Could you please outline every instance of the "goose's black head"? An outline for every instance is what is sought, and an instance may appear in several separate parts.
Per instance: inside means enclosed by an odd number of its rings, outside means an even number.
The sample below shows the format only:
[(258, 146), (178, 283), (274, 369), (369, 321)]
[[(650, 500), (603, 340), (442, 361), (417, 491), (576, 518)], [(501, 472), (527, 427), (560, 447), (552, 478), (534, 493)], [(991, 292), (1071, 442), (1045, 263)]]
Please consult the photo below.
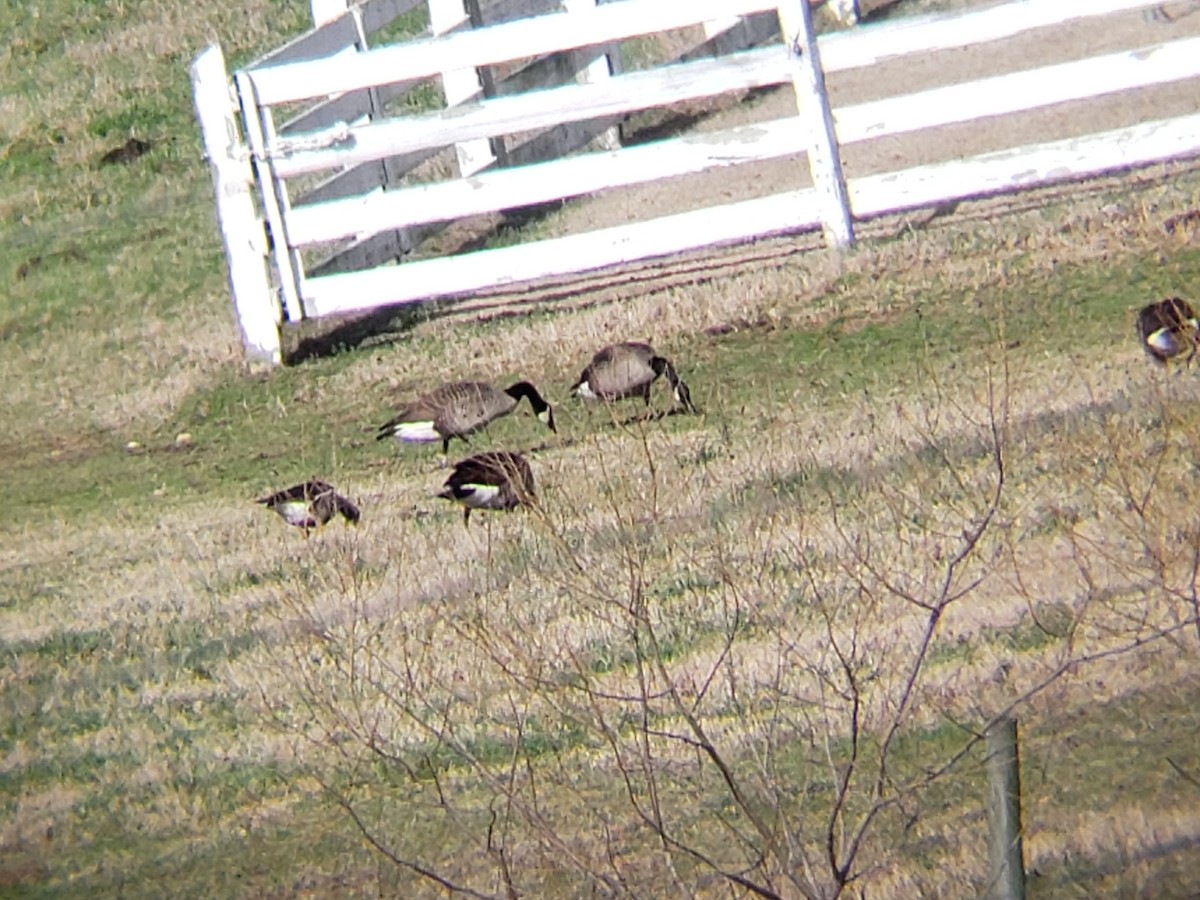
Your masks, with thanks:
[(553, 432), (557, 431), (553, 415), (553, 410), (550, 404), (546, 402), (533, 384), (527, 381), (520, 381), (505, 389), (507, 393), (519, 402), (522, 399), (527, 399), (537, 418)]

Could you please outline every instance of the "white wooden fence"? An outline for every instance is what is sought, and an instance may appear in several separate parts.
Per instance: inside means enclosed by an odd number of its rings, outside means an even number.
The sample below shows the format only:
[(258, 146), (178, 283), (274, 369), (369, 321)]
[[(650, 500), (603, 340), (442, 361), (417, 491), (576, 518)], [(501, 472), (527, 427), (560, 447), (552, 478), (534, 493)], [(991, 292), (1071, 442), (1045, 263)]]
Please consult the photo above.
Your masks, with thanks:
[[(823, 74), (1011, 37), (1081, 19), (1155, 8), (1162, 0), (1015, 0), (979, 11), (897, 20), (814, 38), (807, 3), (757, 0), (621, 0), (600, 6), (573, 2), (571, 8), (399, 44), (312, 58), (277, 56), (238, 72), (233, 95), (218, 47), (209, 47), (192, 64), (196, 103), (212, 167), (234, 298), (249, 357), (280, 361), (280, 321), (344, 313), (572, 273), (765, 235), (823, 228), (832, 244), (852, 243), (854, 220), (1200, 154), (1200, 115), (1186, 115), (1035, 146), (1001, 147), (980, 156), (843, 180), (839, 148), (859, 142), (1200, 77), (1200, 37), (1195, 36), (829, 109)], [(345, 271), (306, 269), (303, 254), (438, 223), (691, 173), (791, 156), (805, 151), (814, 186), (609, 228), (514, 246)], [(387, 175), (363, 179), (361, 173), (445, 148), (577, 122), (612, 120), (629, 112), (790, 82), (797, 94), (797, 114), (770, 121), (632, 147), (587, 152), (546, 161), (471, 171), (469, 157), (460, 176), (379, 190)], [(584, 69), (596, 62), (592, 49), (647, 34), (701, 24), (711, 30), (764, 11), (776, 13), (785, 40), (756, 49), (544, 89), (486, 97), (435, 113), (387, 114), (380, 97), (416, 80), (571, 51), (581, 52)], [(294, 187), (316, 177), (355, 185), (351, 193), (321, 187), (302, 198)], [(280, 111), (317, 98), (323, 111), (275, 124)], [(366, 97), (366, 107), (342, 108), (348, 98)], [(406, 0), (374, 0), (400, 7)]]

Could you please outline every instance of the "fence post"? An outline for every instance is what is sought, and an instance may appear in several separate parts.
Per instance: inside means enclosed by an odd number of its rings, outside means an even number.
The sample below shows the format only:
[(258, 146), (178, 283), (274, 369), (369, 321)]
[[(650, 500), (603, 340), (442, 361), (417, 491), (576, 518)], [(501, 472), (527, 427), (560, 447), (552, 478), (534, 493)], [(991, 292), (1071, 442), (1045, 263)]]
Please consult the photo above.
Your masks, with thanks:
[(860, 16), (858, 5), (858, 0), (828, 0), (827, 4), (834, 16), (843, 26), (851, 27), (859, 23)]
[[(431, 33), (436, 36), (449, 33), (465, 25), (473, 27), (482, 24), (478, 0), (427, 0)], [(460, 177), (467, 177), (503, 160), (503, 138), (494, 139), (482, 138), (455, 145)], [(442, 84), (447, 108), (494, 93), (485, 82), (483, 75), (474, 68), (442, 72)]]
[(1019, 756), (1016, 719), (1007, 716), (987, 731), (986, 740), (989, 787), (988, 813), (990, 856), (990, 896), (998, 900), (1025, 900), (1025, 879), (1020, 801)]
[(349, 7), (349, 0), (310, 0), (310, 8), (314, 27), (318, 27), (346, 13)]
[[(600, 82), (619, 72), (621, 65), (619, 50), (619, 44), (614, 43), (604, 48), (588, 48), (576, 51), (577, 56), (585, 56), (594, 54), (599, 50), (604, 51), (585, 67), (581, 67), (575, 79), (577, 83), (588, 84)], [(621, 149), (620, 128), (614, 125), (597, 136), (592, 143), (598, 148), (610, 151)], [(569, 14), (573, 12), (593, 9), (598, 5), (597, 0), (562, 0), (562, 7)]]
[(792, 71), (800, 121), (806, 133), (809, 164), (821, 211), (822, 223), (826, 241), (839, 249), (854, 245), (853, 224), (841, 161), (809, 6), (807, 0), (786, 0), (778, 5), (780, 26), (792, 63)]
[(248, 153), (239, 138), (239, 129), (223, 55), (220, 46), (213, 44), (197, 55), (190, 67), (194, 102), (213, 181), (216, 211), (225, 249), (231, 290), (247, 358), (277, 364), (282, 362), (280, 328), (282, 312), (267, 275), (265, 231), (255, 209)]

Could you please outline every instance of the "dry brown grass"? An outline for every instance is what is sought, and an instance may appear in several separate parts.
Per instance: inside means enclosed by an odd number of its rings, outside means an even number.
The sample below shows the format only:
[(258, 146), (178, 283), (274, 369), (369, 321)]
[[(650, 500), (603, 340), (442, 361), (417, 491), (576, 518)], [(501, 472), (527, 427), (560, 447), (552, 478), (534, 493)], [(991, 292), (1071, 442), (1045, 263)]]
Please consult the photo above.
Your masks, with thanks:
[[(818, 249), (812, 236), (762, 241), (752, 247), (688, 255), (674, 261), (636, 266), (574, 280), (568, 288), (552, 283), (519, 292), (485, 292), (414, 328), (415, 353), (377, 356), (338, 375), (340, 391), (386, 384), (393, 390), (411, 389), (466, 372), (488, 377), (528, 370), (531, 348), (552, 347), (553, 351), (539, 366), (557, 382), (570, 381), (594, 351), (615, 333), (672, 344), (714, 327), (740, 322), (816, 328), (839, 316), (864, 323), (911, 310), (931, 287), (1007, 284), (1030, 274), (1105, 256), (1133, 259), (1167, 255), (1196, 241), (1194, 230), (1164, 231), (1163, 222), (1173, 212), (1200, 202), (1200, 194), (1180, 196), (1173, 185), (1180, 178), (1190, 182), (1191, 166), (1174, 165), (1149, 169), (1129, 180), (1100, 178), (1083, 189), (1058, 187), (1007, 198), (960, 203), (951, 216), (930, 219), (928, 213), (886, 218), (863, 228), (863, 244), (848, 256)], [(570, 311), (570, 315), (543, 316), (507, 323), (505, 328), (463, 333), (463, 319), (488, 318), (502, 307), (506, 316), (521, 310)], [(846, 291), (841, 285), (859, 279), (879, 284), (879, 290)], [(578, 215), (590, 221), (592, 207), (585, 204)], [(1132, 189), (1127, 199), (1114, 201), (1114, 195)]]
[[(384, 541), (364, 537), (352, 551), (374, 574), (350, 585), (336, 579), (297, 596), (284, 586), (277, 598), (290, 613), (285, 628), (305, 650), (283, 655), (270, 645), (246, 657), (230, 676), (243, 683), (251, 670), (270, 705), (283, 705), (298, 692), (314, 698), (327, 716), (288, 721), (307, 733), (383, 734), (395, 748), (432, 739), (413, 709), (449, 692), (468, 716), (453, 739), (469, 742), (478, 732), (470, 717), (502, 722), (515, 702), (528, 718), (562, 715), (561, 700), (538, 689), (532, 672), (586, 672), (599, 647), (626, 648), (631, 577), (650, 588), (683, 572), (708, 583), (653, 605), (652, 625), (665, 634), (673, 623), (686, 621), (697, 637), (661, 673), (680, 689), (694, 695), (707, 731), (734, 755), (749, 751), (770, 731), (769, 720), (730, 715), (731, 703), (753, 709), (782, 694), (801, 707), (822, 707), (830, 700), (812, 674), (830, 666), (829, 640), (853, 640), (880, 672), (899, 673), (914, 655), (923, 615), (895, 599), (866, 607), (844, 606), (863, 570), (845, 556), (855, 535), (873, 534), (874, 565), (927, 591), (971, 510), (970, 494), (934, 499), (949, 489), (935, 466), (903, 486), (889, 472), (928, 440), (949, 448), (976, 434), (987, 418), (974, 377), (947, 371), (935, 397), (903, 398), (895, 418), (871, 415), (878, 405), (789, 410), (760, 429), (733, 434), (727, 454), (697, 470), (681, 463), (697, 448), (695, 433), (599, 436), (538, 459), (538, 474), (545, 485), (546, 516), (507, 517), (492, 527), (493, 564), (486, 564), (488, 535), (444, 516), (426, 524), (384, 511)], [(1111, 402), (1141, 376), (1133, 405), (1159, 400), (1157, 380), (1130, 359), (1106, 368), (1075, 359), (1071, 372), (1092, 374), (1065, 380), (1048, 397), (1046, 371), (1028, 371), (1006, 396), (1014, 450), (1014, 496), (989, 553), (989, 579), (945, 616), (942, 638), (983, 651), (967, 665), (933, 667), (924, 681), (908, 725), (934, 727), (943, 716), (974, 722), (1022, 696), (1068, 662), (1173, 629), (1194, 613), (1178, 598), (1141, 598), (1150, 574), (1138, 557), (1136, 529), (1114, 484), (1077, 481), (1098, 457), (1136, 468), (1135, 455), (1154, 452), (1159, 439), (1132, 416), (1097, 434), (1097, 419), (1048, 433), (1037, 430), (1036, 416)], [(839, 464), (867, 479), (848, 496), (733, 504), (715, 528), (703, 527), (710, 505), (730, 487)], [(1073, 640), (1030, 650), (995, 650), (982, 633), (1009, 630), (1045, 598), (1057, 598), (1078, 618)], [(1097, 682), (1109, 700), (1143, 690), (1147, 674), (1122, 658), (1099, 661), (1053, 691), (1058, 712), (1094, 704)], [(639, 670), (620, 665), (589, 676), (589, 686), (601, 696), (638, 696)], [(1083, 522), (1036, 533), (1046, 503), (1085, 502)], [(863, 709), (866, 728), (886, 719), (900, 685), (885, 677)], [(900, 858), (887, 857), (888, 876), (871, 883), (886, 896), (902, 896), (914, 876)], [(569, 758), (614, 778), (622, 764), (585, 743)], [(760, 626), (755, 634), (724, 645), (731, 602)], [(1166, 654), (1150, 667), (1154, 678), (1172, 679), (1192, 670), (1188, 655)], [(1159, 521), (1189, 521), (1191, 493), (1164, 496)], [(692, 748), (660, 738), (654, 756), (684, 767), (695, 762)], [(825, 593), (814, 608), (788, 605), (788, 594), (815, 577)], [(896, 504), (930, 514), (934, 520), (906, 538)], [(986, 487), (988, 468), (967, 458), (956, 465), (962, 483)], [(821, 720), (836, 739), (847, 734), (846, 710), (827, 709)], [(788, 571), (767, 577), (754, 560), (790, 559)], [(1186, 557), (1170, 562), (1169, 583), (1186, 583)], [(845, 436), (836, 426), (870, 418), (876, 426)], [(380, 504), (403, 510), (413, 495), (407, 491), (389, 503), (385, 486)], [(653, 522), (653, 529), (632, 545), (621, 535)], [(1104, 585), (1110, 599), (1091, 597), (1090, 578)], [(797, 433), (825, 435), (818, 443), (796, 443)], [(820, 627), (821, 603), (839, 621)], [(1029, 709), (1035, 719), (1050, 707), (1037, 702)], [(978, 860), (964, 870), (982, 878)], [(403, 699), (384, 686), (403, 684)], [(573, 546), (563, 559), (550, 548)], [(445, 559), (464, 561), (447, 571)]]
[[(557, 402), (562, 435), (533, 456), (542, 508), (462, 525), (458, 513), (432, 497), (445, 474), (428, 454), (382, 446), (350, 457), (326, 474), (364, 506), (361, 528), (330, 526), (306, 541), (220, 478), (160, 485), (86, 515), (8, 531), (0, 547), (0, 576), (15, 601), (0, 607), (0, 628), (14, 663), (0, 677), (19, 726), (0, 767), (19, 789), (0, 839), (40, 880), (113, 885), (92, 847), (98, 806), (117, 809), (139, 866), (198, 858), (197, 890), (232, 891), (212, 872), (254, 857), (254, 837), (300, 831), (306, 847), (252, 889), (432, 895), (434, 888), (352, 853), (344, 882), (318, 836), (345, 820), (321, 789), (366, 808), (384, 798), (372, 835), (462, 881), (502, 891), (488, 846), (488, 810), (503, 817), (509, 860), (529, 895), (577, 895), (592, 873), (624, 872), (635, 893), (725, 895), (729, 887), (711, 870), (664, 852), (621, 790), (622, 778), (659, 789), (675, 834), (738, 868), (755, 838), (707, 759), (676, 735), (701, 726), (750, 793), (787, 821), (797, 860), (817, 844), (854, 721), (835, 648), (853, 647), (860, 734), (874, 748), (897, 714), (929, 617), (897, 589), (929, 599), (995, 482), (987, 440), (993, 416), (1001, 420), (1008, 482), (995, 521), (954, 583), (984, 580), (945, 611), (900, 721), (907, 744), (893, 753), (897, 784), (947, 761), (991, 715), (1022, 699), (1023, 751), (1053, 775), (1026, 783), (1028, 858), (1063, 894), (1106, 888), (1152, 894), (1164, 859), (1184, 859), (1200, 828), (1161, 757), (1131, 765), (1122, 753), (1172, 726), (1154, 721), (1166, 695), (1185, 696), (1196, 673), (1192, 565), (1197, 542), (1195, 382), (1152, 370), (1114, 319), (1111, 339), (1004, 344), (1004, 311), (981, 303), (1092, 265), (1116, 271), (1156, 259), (1168, 280), (1196, 250), (1196, 228), (1164, 231), (1167, 216), (1200, 205), (1195, 166), (1172, 165), (1118, 178), (870, 223), (861, 249), (842, 255), (815, 249), (815, 237), (780, 239), (468, 300), (367, 352), (264, 383), (278, 409), (254, 423), (263, 444), (306, 405), (338, 411), (345, 397), (386, 403), (447, 378), (530, 376)], [(86, 459), (94, 445), (142, 441), (238, 366), (220, 274), (206, 273), (189, 297), (199, 308), (186, 334), (164, 309), (62, 340), (63, 329), (29, 339), (26, 358), (0, 361), (12, 418), (4, 440)], [(912, 823), (885, 816), (864, 844), (862, 885), (871, 897), (966, 896), (984, 882), (978, 758), (968, 757), (947, 779), (910, 794)], [(846, 334), (905, 319), (916, 308), (994, 317), (995, 345), (940, 357), (915, 342), (901, 377), (844, 390), (819, 357), (727, 384), (722, 326), (770, 342), (829, 327)], [(562, 396), (593, 350), (615, 338), (650, 338), (707, 387), (701, 418), (620, 428)], [(132, 59), (177, 54), (216, 29), (265, 29), (267, 4), (220, 13), (161, 7), (163, 29), (145, 20), (67, 49), (71, 65), (95, 66), (115, 50)], [(153, 280), (162, 243), (128, 243), (95, 255), (117, 291)], [(1128, 769), (1138, 788), (1115, 800), (1053, 768), (1071, 753), (1086, 782)], [(475, 442), (544, 442), (525, 412)], [(82, 102), (82, 86), (61, 78), (38, 103), (64, 116)], [(567, 207), (559, 225), (623, 214), (600, 202)], [(107, 75), (96, 80), (97, 103), (146, 84)], [(298, 441), (278, 466), (311, 465), (321, 451)], [(19, 130), (31, 121), (33, 101), (3, 100)], [(101, 142), (82, 137), (61, 160), (89, 160)], [(1152, 470), (1161, 474), (1144, 513), (1132, 501)], [(1185, 740), (1168, 748), (1190, 772), (1199, 761)], [(34, 202), (24, 189), (0, 196), (0, 212)], [(865, 355), (859, 369), (896, 374), (901, 367)], [(14, 288), (32, 303), (48, 285), (30, 280)], [(369, 442), (369, 423), (345, 421), (339, 429)], [(1147, 710), (1118, 728), (1123, 701)], [(991, 371), (1004, 405), (987, 396), (982, 371)], [(858, 786), (846, 826), (870, 803)], [(147, 849), (138, 834), (159, 835), (173, 850)], [(260, 769), (281, 773), (282, 786), (252, 780)], [(70, 190), (92, 191), (94, 176), (79, 174)]]
[[(636, 696), (640, 677), (628, 661), (629, 624), (621, 605), (635, 574), (656, 595), (652, 623), (666, 636), (678, 622), (689, 625), (662, 672), (696, 700), (702, 723), (728, 754), (750, 758), (781, 727), (769, 712), (773, 691), (805, 710), (827, 707), (830, 698), (814, 674), (829, 669), (829, 637), (854, 635), (880, 672), (902, 671), (922, 617), (894, 599), (874, 605), (846, 603), (861, 572), (846, 558), (848, 536), (870, 533), (878, 566), (927, 587), (989, 480), (988, 460), (973, 450), (989, 412), (975, 368), (931, 362), (923, 381), (865, 396), (815, 390), (788, 374), (766, 396), (743, 403), (741, 428), (600, 429), (604, 417), (563, 406), (564, 434), (583, 439), (535, 455), (544, 511), (495, 518), (489, 535), (431, 499), (444, 474), (431, 461), (414, 477), (396, 477), (390, 465), (352, 475), (353, 494), (367, 513), (360, 530), (331, 526), (307, 543), (259, 508), (168, 496), (151, 500), (152, 514), (121, 514), (107, 525), (61, 523), (4, 548), (4, 565), (33, 567), (54, 591), (2, 613), (8, 640), (40, 643), (111, 621), (128, 646), (161, 647), (181, 621), (230, 635), (261, 635), (208, 679), (162, 667), (130, 697), (133, 711), (203, 708), (230, 698), (262, 705), (253, 724), (196, 738), (194, 753), (249, 764), (269, 760), (329, 776), (354, 761), (371, 734), (402, 751), (432, 738), (388, 685), (419, 703), (455, 698), (454, 739), (467, 743), (511, 728), (513, 711), (544, 720), (576, 709), (513, 672), (585, 673), (594, 690)], [(999, 561), (970, 600), (947, 611), (940, 638), (972, 654), (930, 667), (907, 727), (934, 728), (946, 717), (972, 722), (1020, 696), (1071, 657), (1170, 627), (1191, 614), (1178, 598), (1145, 596), (1149, 569), (1136, 551), (1139, 538), (1116, 479), (1090, 479), (1098, 458), (1131, 472), (1161, 449), (1161, 432), (1146, 425), (1147, 410), (1184, 410), (1194, 393), (1186, 379), (1162, 378), (1127, 344), (1048, 358), (997, 349), (991, 359), (1008, 363), (1007, 414), (1012, 482), (1003, 526), (990, 546)], [(566, 314), (494, 322), (462, 339), (455, 317), (420, 325), (411, 346), (367, 356), (311, 389), (314, 397), (391, 383), (400, 392), (453, 372), (464, 355), (481, 361), (481, 375), (521, 371), (532, 346), (566, 349), (536, 374), (558, 384), (573, 376), (588, 351), (617, 329), (679, 347), (700, 346), (693, 368), (704, 364), (703, 327), (741, 318), (786, 328), (818, 327), (836, 315), (863, 322), (919, 302), (933, 272), (950, 285), (987, 284), (1040, 240), (1061, 265), (1087, 258), (1052, 219), (1033, 239), (1008, 246), (1003, 236), (1042, 216), (1032, 213), (967, 241), (977, 251), (952, 255), (963, 234), (940, 228), (854, 253), (839, 264), (828, 256), (769, 257), (757, 268), (702, 283), (585, 306)], [(1148, 654), (1144, 668), (1122, 657), (1085, 667), (1026, 709), (1032, 724), (1192, 674), (1191, 651)], [(954, 841), (962, 822), (929, 815), (921, 832), (942, 842), (938, 877), (903, 854), (875, 846), (871, 894), (960, 893), (983, 876), (977, 845)], [(1054, 807), (1053, 816), (1031, 822), (1037, 863), (1064, 849), (1099, 864), (1107, 813), (1082, 826)], [(1051, 596), (1082, 616), (1075, 643), (1011, 649), (996, 641)], [(610, 786), (625, 762), (585, 740), (559, 754), (557, 764), (610, 787), (588, 797), (616, 817), (622, 806)], [(1096, 225), (1095, 240), (1168, 256), (1179, 237), (1159, 234), (1153, 216), (1137, 213)], [(85, 737), (72, 751), (146, 753), (157, 732), (132, 716)], [(203, 831), (217, 812), (194, 808), (185, 789), (172, 788), (141, 821), (158, 829), (170, 816)], [(1194, 488), (1172, 455), (1158, 522), (1190, 523)], [(236, 834), (248, 819), (287, 820), (289, 803), (270, 798), (221, 815), (221, 833)], [(695, 753), (658, 737), (653, 752), (667, 773), (700, 775)], [(12, 841), (27, 841), (54, 815), (37, 791), (15, 821)], [(771, 484), (796, 473), (843, 472), (830, 487), (774, 494)], [(865, 704), (867, 727), (886, 719), (898, 684), (883, 678)], [(821, 624), (819, 603), (788, 600), (815, 579), (839, 614), (831, 629)], [(946, 449), (967, 491), (954, 487), (943, 467), (914, 459), (931, 442)], [(1066, 565), (1080, 546), (1109, 599), (1088, 597), (1080, 570)], [(732, 610), (761, 624), (723, 650)], [(829, 707), (819, 720), (836, 742), (846, 735), (846, 710)], [(1159, 813), (1149, 797), (1140, 813), (1186, 834), (1189, 820)], [(900, 513), (918, 507), (931, 517), (922, 530), (906, 531)], [(820, 307), (811, 302), (851, 274), (869, 287), (841, 288)], [(148, 784), (161, 785), (178, 761), (143, 768)], [(18, 770), (46, 751), (30, 744), (8, 758)], [(869, 286), (882, 272), (895, 273), (886, 304)], [(1183, 418), (1175, 454), (1185, 453), (1195, 423)], [(599, 848), (560, 822), (585, 857)], [(1064, 507), (1075, 511), (1074, 525), (1045, 524)], [(1155, 830), (1126, 844), (1139, 852), (1153, 844)], [(1166, 570), (1171, 584), (1186, 576), (1177, 557)], [(1071, 222), (1091, 221), (1088, 202), (1071, 211)], [(626, 852), (653, 868), (655, 856), (644, 848)], [(527, 845), (517, 855), (533, 868), (541, 857)], [(142, 384), (152, 396), (169, 397), (170, 385)], [(115, 423), (121, 408), (96, 406)], [(698, 583), (673, 589), (681, 572)]]

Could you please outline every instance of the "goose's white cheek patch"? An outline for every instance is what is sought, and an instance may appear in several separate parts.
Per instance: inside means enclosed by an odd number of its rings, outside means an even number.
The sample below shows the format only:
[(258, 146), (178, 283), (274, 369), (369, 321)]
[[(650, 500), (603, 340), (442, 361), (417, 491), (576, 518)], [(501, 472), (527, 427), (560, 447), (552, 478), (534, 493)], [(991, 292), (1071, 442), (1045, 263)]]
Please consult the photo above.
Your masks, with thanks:
[(420, 422), (402, 423), (396, 426), (394, 434), (400, 440), (406, 442), (429, 442), (441, 440), (442, 436), (435, 430), (433, 421), (422, 421)]
[(580, 398), (591, 400), (598, 399), (597, 395), (592, 390), (588, 382), (585, 381), (576, 388), (576, 393)]

